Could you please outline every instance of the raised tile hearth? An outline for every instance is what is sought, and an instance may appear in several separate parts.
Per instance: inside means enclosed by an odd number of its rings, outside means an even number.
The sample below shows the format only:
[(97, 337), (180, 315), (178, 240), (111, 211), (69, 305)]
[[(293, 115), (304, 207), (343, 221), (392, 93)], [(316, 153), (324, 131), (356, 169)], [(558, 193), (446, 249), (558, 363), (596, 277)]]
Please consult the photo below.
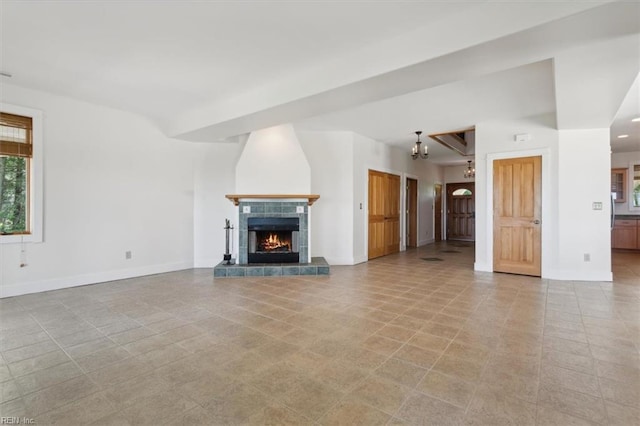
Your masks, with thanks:
[(223, 262), (214, 267), (214, 278), (246, 277), (257, 276), (287, 276), (310, 275), (330, 275), (330, 266), (323, 257), (313, 257), (311, 263), (299, 263), (294, 264), (290, 263), (276, 264), (250, 264), (228, 265)]

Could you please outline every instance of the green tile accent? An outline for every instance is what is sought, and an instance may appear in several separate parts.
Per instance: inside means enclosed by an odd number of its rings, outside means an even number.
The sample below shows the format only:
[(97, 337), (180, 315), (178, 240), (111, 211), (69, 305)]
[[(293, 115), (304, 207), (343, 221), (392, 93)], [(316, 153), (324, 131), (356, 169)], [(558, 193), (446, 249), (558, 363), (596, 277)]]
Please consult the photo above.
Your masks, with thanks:
[(300, 267), (298, 266), (283, 266), (282, 269), (282, 274), (283, 276), (300, 275)]
[(315, 266), (300, 266), (300, 275), (317, 275), (317, 267)]
[(278, 266), (276, 267), (264, 267), (264, 276), (281, 276), (282, 274), (282, 267)]
[(214, 277), (227, 277), (227, 271), (225, 267), (221, 266), (218, 266), (214, 268)]
[(246, 276), (264, 276), (264, 267), (260, 267), (250, 266), (246, 268)]
[(230, 277), (242, 277), (246, 275), (246, 268), (242, 267), (229, 267), (227, 274)]
[(330, 270), (329, 266), (318, 266), (317, 269), (317, 274), (320, 275), (328, 275), (330, 274)]

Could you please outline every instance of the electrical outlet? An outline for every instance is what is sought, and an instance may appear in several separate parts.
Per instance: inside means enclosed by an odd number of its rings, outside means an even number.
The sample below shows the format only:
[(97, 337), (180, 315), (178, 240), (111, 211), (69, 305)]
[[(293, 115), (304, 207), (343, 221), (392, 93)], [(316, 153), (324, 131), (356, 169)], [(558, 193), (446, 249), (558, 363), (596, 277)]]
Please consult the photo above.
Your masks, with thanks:
[(586, 262), (590, 262), (590, 254), (588, 253), (584, 253), (584, 261)]
[(296, 206), (296, 213), (303, 214), (304, 212), (304, 206)]
[(592, 205), (592, 209), (595, 210), (602, 210), (603, 208), (603, 203), (601, 202), (593, 202)]
[(251, 213), (251, 206), (243, 206), (243, 213), (246, 214)]
[(132, 252), (130, 251), (126, 251), (125, 254), (125, 259), (129, 260), (130, 259), (132, 258)]

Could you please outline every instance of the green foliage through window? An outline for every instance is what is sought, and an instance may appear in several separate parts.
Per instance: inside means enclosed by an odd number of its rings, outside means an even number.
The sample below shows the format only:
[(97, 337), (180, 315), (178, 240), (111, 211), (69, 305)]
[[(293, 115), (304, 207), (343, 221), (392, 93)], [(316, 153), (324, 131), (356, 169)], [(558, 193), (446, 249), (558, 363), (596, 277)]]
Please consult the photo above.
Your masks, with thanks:
[(28, 159), (15, 156), (0, 156), (0, 234), (24, 233), (28, 231), (28, 202), (27, 198), (28, 190)]

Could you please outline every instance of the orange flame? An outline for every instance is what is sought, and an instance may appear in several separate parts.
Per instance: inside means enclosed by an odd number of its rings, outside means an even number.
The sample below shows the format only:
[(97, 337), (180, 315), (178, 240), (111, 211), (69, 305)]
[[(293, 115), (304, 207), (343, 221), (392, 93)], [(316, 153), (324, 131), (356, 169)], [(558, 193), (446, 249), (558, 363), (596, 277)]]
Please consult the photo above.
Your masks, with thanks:
[(261, 245), (264, 251), (270, 251), (282, 249), (289, 249), (289, 242), (281, 240), (277, 234), (269, 234), (269, 236), (262, 241)]

